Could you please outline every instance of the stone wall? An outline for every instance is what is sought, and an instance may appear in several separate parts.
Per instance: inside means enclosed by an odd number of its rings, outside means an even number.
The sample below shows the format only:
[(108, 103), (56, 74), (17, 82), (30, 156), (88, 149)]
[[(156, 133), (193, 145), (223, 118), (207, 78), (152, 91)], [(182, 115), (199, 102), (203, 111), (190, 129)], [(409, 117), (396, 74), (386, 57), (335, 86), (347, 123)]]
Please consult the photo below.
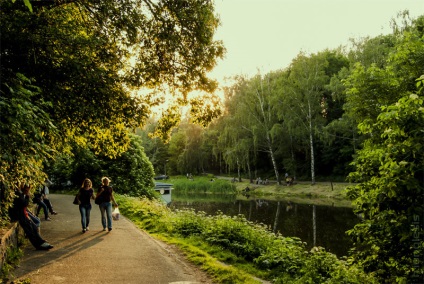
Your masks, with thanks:
[(14, 222), (9, 226), (7, 227), (2, 230), (0, 230), (0, 238), (1, 236), (0, 243), (0, 268), (2, 267), (5, 260), (7, 256), (7, 249), (12, 246), (17, 247), (18, 245), (18, 239), (20, 234), (24, 234), (21, 228), (18, 223), (19, 222)]

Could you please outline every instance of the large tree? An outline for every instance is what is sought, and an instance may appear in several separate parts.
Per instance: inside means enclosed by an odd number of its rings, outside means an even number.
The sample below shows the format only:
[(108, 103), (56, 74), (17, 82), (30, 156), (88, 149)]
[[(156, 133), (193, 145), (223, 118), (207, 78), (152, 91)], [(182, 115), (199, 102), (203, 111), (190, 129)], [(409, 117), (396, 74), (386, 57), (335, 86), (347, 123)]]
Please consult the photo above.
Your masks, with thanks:
[(359, 64), (346, 82), (348, 89), (348, 102), (352, 107), (349, 114), (360, 120), (359, 130), (367, 139), (364, 144), (363, 149), (359, 151), (354, 163), (356, 170), (350, 174), (351, 180), (360, 184), (349, 189), (348, 194), (353, 200), (356, 212), (363, 215), (363, 221), (350, 232), (355, 242), (356, 248), (352, 258), (370, 271), (374, 271), (387, 282), (412, 283), (419, 281), (424, 276), (422, 257), (424, 252), (423, 231), (424, 178), (423, 173), (424, 164), (423, 147), (424, 136), (422, 131), (424, 123), (423, 87), (424, 61), (424, 17), (420, 17), (402, 32), (396, 35), (396, 46), (388, 58), (384, 70), (374, 64), (367, 68)]
[(415, 94), (401, 98), (396, 104), (385, 107), (375, 123), (367, 121), (358, 126), (363, 134), (372, 134), (358, 153), (354, 163), (356, 170), (350, 174), (351, 180), (360, 184), (349, 189), (347, 194), (354, 200), (355, 212), (362, 215), (363, 219), (350, 233), (353, 238), (356, 248), (353, 254), (354, 259), (369, 271), (374, 271), (387, 282), (414, 283), (424, 276), (422, 257), (424, 250), (424, 243), (421, 237), (424, 233), (423, 207), (424, 201), (424, 178), (423, 174), (424, 162), (423, 148), (424, 134), (422, 130), (424, 123), (424, 106), (422, 98)]
[(280, 96), (281, 115), (288, 126), (292, 134), (297, 137), (303, 137), (309, 146), (311, 183), (315, 185), (315, 146), (316, 132), (324, 123), (324, 113), (325, 109), (324, 90), (325, 85), (329, 83), (329, 77), (325, 71), (329, 63), (326, 59), (325, 54), (314, 54), (310, 56), (300, 53), (292, 62), (287, 72), (287, 77), (282, 82), (284, 89)]
[[(0, 177), (6, 189), (5, 195), (9, 197), (1, 201), (10, 200), (10, 192), (17, 178), (35, 184), (45, 178), (41, 162), (53, 156), (55, 150), (69, 151), (71, 141), (91, 149), (97, 154), (102, 153), (114, 158), (127, 150), (130, 142), (127, 131), (141, 125), (150, 114), (149, 107), (163, 101), (164, 90), (178, 98), (181, 103), (187, 103), (187, 94), (192, 90), (212, 91), (217, 83), (207, 78), (207, 73), (215, 66), (217, 58), (222, 57), (224, 50), (222, 44), (212, 39), (219, 23), (212, 2), (200, 0), (160, 1), (128, 0), (32, 1), (32, 12), (20, 1), (0, 0), (1, 66), (1, 102), (4, 108), (16, 107), (17, 111), (8, 113), (9, 117), (2, 116), (2, 123), (29, 118), (25, 122), (34, 132), (18, 131), (20, 126), (10, 131), (15, 133), (5, 139), (6, 132), (1, 133), (1, 156), (5, 156), (8, 146), (16, 144), (16, 153), (1, 161), (1, 168), (5, 169)], [(39, 107), (33, 110), (42, 120), (33, 119), (22, 111), (22, 106), (29, 110), (31, 105)], [(15, 100), (18, 91), (26, 95), (22, 104)], [(154, 90), (148, 93), (136, 93), (139, 88)], [(39, 143), (43, 148), (39, 152), (35, 146)], [(175, 124), (169, 123), (166, 131)], [(199, 109), (199, 102), (194, 101)], [(12, 127), (9, 123), (5, 128)]]

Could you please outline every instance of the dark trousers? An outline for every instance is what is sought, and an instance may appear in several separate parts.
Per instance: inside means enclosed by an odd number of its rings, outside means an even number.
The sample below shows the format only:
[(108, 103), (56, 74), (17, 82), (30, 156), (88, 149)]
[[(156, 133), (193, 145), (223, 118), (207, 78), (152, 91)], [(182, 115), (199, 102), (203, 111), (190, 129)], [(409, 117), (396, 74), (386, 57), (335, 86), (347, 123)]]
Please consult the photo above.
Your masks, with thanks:
[(35, 248), (38, 248), (46, 241), (40, 236), (38, 228), (34, 222), (29, 219), (25, 217), (21, 217), (20, 219), (19, 217), (19, 223), (23, 229), (27, 238), (29, 239), (31, 243)]
[(45, 198), (43, 198), (43, 201), (46, 205), (50, 213), (53, 214), (54, 211), (51, 203), (49, 199)]
[(47, 219), (49, 217), (48, 212), (49, 214), (47, 206), (43, 201), (38, 201), (37, 204), (38, 206), (36, 214), (38, 216), (42, 208), (44, 211), (45, 219)]

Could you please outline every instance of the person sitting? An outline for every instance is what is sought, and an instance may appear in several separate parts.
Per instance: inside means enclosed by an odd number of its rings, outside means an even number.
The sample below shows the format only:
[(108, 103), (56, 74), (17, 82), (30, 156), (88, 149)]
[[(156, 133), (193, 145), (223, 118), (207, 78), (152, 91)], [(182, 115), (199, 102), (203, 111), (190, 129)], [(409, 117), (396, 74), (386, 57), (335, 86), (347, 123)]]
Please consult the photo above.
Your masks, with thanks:
[(42, 202), (46, 205), (51, 215), (57, 215), (57, 212), (53, 210), (52, 204), (49, 198), (48, 199), (49, 189), (47, 185), (48, 183), (53, 184), (47, 179), (43, 185), (40, 189), (41, 197)]
[(34, 204), (37, 204), (36, 215), (38, 217), (41, 210), (42, 209), (44, 210), (44, 214), (46, 222), (47, 221), (51, 221), (51, 218), (49, 217), (49, 213), (47, 205), (43, 202), (43, 198), (41, 193), (40, 192), (36, 192), (32, 200)]
[(40, 233), (39, 228), (35, 222), (34, 224), (33, 218), (28, 211), (30, 186), (25, 184), (20, 184), (16, 190), (15, 188), (15, 197), (10, 211), (10, 217), (12, 221), (18, 221), (20, 225), (23, 229), (26, 236), (30, 241), (33, 246), (38, 250), (48, 250), (54, 247), (41, 237)]
[(292, 185), (293, 181), (293, 178), (289, 176), (286, 177), (286, 182), (287, 186), (288, 186)]

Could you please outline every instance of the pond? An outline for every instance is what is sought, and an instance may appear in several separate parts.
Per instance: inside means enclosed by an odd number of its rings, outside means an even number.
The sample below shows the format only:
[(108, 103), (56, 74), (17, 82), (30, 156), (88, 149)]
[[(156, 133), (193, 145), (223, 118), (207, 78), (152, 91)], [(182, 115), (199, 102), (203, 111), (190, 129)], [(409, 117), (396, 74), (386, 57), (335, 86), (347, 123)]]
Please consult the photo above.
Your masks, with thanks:
[(345, 232), (350, 229), (359, 222), (359, 218), (353, 213), (352, 208), (309, 204), (295, 203), (288, 200), (283, 200), (279, 201), (262, 199), (245, 198), (241, 196), (229, 195), (187, 194), (180, 194), (174, 190), (171, 204), (169, 205), (171, 209), (182, 209), (186, 208), (204, 212), (210, 215), (214, 215), (220, 211), (225, 215), (232, 216), (243, 214), (245, 218), (251, 221), (267, 225), (272, 231), (281, 233), (283, 236), (292, 237), (298, 237), (307, 244), (308, 250), (314, 246), (320, 246), (340, 257), (348, 254), (348, 252), (352, 245), (351, 241)]

